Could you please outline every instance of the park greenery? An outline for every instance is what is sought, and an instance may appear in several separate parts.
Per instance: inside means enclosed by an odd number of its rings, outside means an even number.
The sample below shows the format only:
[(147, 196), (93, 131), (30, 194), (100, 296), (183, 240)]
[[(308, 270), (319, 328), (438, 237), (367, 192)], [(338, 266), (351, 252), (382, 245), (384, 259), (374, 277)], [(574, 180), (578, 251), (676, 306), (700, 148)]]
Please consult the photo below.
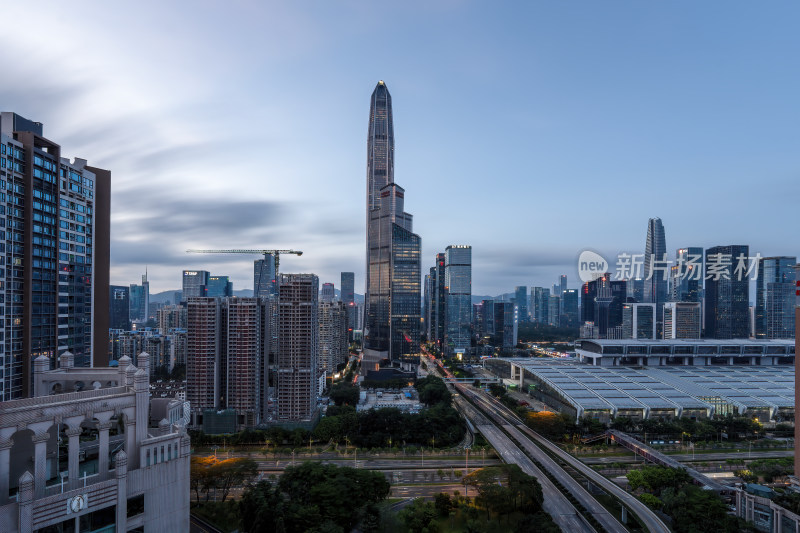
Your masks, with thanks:
[(287, 468), (278, 479), (270, 481), (263, 480), (253, 484), (247, 484), (240, 500), (202, 503), (193, 511), (199, 513), (226, 531), (236, 530), (248, 533), (348, 533), (357, 526), (364, 533), (377, 532), (380, 525), (380, 510), (377, 505), (389, 495), (390, 485), (382, 473), (327, 464), (307, 462), (301, 465)]
[(753, 530), (751, 525), (747, 525), (742, 519), (729, 514), (727, 506), (716, 492), (704, 490), (692, 483), (692, 479), (685, 470), (656, 466), (646, 466), (640, 469), (628, 472), (627, 477), (630, 488), (634, 491), (640, 491), (639, 499), (652, 509), (665, 513), (672, 521), (672, 528), (675, 533), (704, 533), (710, 531), (733, 533)]
[(396, 408), (373, 409), (359, 412), (347, 405), (329, 407), (326, 416), (322, 418), (313, 433), (313, 439), (332, 444), (351, 444), (363, 448), (395, 447), (416, 445), (421, 446), (448, 447), (458, 444), (464, 438), (465, 426), (458, 412), (450, 405), (451, 395), (443, 381), (433, 375), (417, 381), (415, 385), (421, 402), (429, 407), (417, 413), (404, 412)]
[(713, 441), (721, 439), (724, 432), (730, 438), (756, 438), (759, 434), (764, 437), (764, 429), (758, 421), (747, 417), (729, 415), (709, 419), (697, 420), (685, 417), (669, 420), (655, 419), (647, 419), (635, 421), (625, 417), (616, 417), (611, 424), (611, 428), (631, 433), (646, 433), (653, 438), (660, 436), (682, 435), (687, 438), (697, 441)]

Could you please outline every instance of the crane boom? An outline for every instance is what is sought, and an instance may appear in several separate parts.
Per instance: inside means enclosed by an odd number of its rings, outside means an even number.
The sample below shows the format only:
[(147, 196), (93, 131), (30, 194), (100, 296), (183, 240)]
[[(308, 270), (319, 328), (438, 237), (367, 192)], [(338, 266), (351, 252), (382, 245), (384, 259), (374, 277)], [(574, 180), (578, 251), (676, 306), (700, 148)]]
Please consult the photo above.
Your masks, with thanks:
[(272, 255), (275, 259), (275, 271), (277, 276), (279, 265), (279, 256), (282, 254), (293, 254), (299, 256), (303, 255), (303, 251), (272, 249), (226, 249), (210, 250), (188, 249), (186, 253), (201, 253), (224, 254), (262, 254), (266, 262), (268, 256)]

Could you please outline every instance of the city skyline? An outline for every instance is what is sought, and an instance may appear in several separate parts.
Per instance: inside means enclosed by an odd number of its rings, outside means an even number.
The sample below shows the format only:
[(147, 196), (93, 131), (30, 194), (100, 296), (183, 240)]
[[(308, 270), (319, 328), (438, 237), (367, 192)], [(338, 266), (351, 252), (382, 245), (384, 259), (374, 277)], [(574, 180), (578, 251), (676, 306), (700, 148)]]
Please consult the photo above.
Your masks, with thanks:
[[(94, 6), (92, 10), (10, 5), (5, 13), (11, 18), (36, 17), (43, 40), (34, 53), (26, 48), (26, 28), (14, 25), (0, 39), (0, 65), (15, 84), (0, 89), (4, 109), (41, 122), (67, 152), (112, 170), (111, 284), (134, 284), (149, 265), (152, 293), (179, 288), (182, 269), (230, 274), (235, 289), (252, 287), (252, 267), (244, 257), (198, 257), (185, 254), (187, 247), (288, 247), (305, 251), (303, 258), (286, 258), (283, 272), (312, 272), (335, 283), (341, 271), (355, 271), (355, 287), (363, 287), (363, 103), (380, 78), (393, 87), (400, 183), (414, 192), (407, 209), (416, 214), (424, 265), (451, 241), (473, 245), (473, 294), (500, 294), (518, 285), (549, 286), (563, 273), (575, 280), (575, 262), (580, 250), (592, 247), (608, 258), (618, 250), (642, 251), (641, 227), (647, 219), (661, 216), (672, 244), (709, 248), (726, 242), (744, 243), (764, 257), (799, 254), (787, 235), (746, 214), (767, 201), (775, 212), (790, 212), (795, 189), (799, 75), (787, 66), (800, 49), (792, 24), (799, 7), (785, 2), (764, 7), (733, 2), (724, 6), (685, 4), (682, 9), (631, 4), (613, 6), (514, 5), (488, 11), (467, 3), (419, 7), (320, 7), (314, 11), (279, 5), (237, 7), (221, 14), (197, 10), (188, 17), (180, 4), (142, 9)], [(489, 226), (483, 217), (466, 217), (456, 225), (441, 224), (435, 200), (444, 197), (477, 210), (496, 209), (504, 216)], [(558, 226), (538, 224), (528, 208), (530, 198), (565, 198), (570, 202), (538, 202), (546, 217), (560, 219)], [(392, 19), (384, 47), (362, 47), (371, 26)], [(168, 69), (152, 58), (167, 47), (179, 58)], [(55, 37), (66, 20), (75, 37), (56, 46)], [(621, 194), (627, 200), (617, 215), (607, 211)], [(649, 199), (653, 185), (663, 183), (656, 208)], [(213, 27), (219, 38), (213, 44), (200, 38)], [(314, 158), (307, 157), (310, 135), (317, 139)], [(697, 227), (714, 228), (693, 240)], [(673, 214), (662, 208), (668, 203), (682, 208)], [(523, 98), (508, 98), (513, 89), (524, 92)], [(502, 253), (513, 245), (520, 253)], [(147, 42), (135, 37), (146, 30)], [(113, 40), (113, 47), (95, 46)]]

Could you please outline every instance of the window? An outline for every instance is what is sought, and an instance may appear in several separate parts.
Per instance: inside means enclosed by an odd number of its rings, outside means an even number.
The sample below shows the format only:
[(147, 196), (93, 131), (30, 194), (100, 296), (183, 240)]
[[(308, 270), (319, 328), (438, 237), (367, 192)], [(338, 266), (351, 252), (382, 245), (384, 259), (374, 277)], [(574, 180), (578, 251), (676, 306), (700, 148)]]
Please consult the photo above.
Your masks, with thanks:
[(137, 496), (127, 499), (127, 514), (126, 512), (127, 519), (138, 515), (144, 513), (145, 509), (144, 494)]

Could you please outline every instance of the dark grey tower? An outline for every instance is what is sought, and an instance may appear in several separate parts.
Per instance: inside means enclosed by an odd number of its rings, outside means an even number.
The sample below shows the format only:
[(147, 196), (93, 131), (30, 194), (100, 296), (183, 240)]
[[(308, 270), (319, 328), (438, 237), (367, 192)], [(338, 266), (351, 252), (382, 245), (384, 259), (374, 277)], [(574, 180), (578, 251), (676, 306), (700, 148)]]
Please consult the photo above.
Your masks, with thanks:
[(380, 80), (373, 93), (371, 99), (367, 152), (367, 266), (366, 271), (364, 353), (366, 363), (362, 368), (368, 371), (370, 364), (386, 358), (393, 359), (403, 354), (419, 352), (420, 292), (420, 239), (412, 230), (412, 216), (404, 211), (404, 190), (394, 183), (394, 142), (391, 97), (384, 82)]
[(656, 304), (657, 324), (657, 335), (661, 336), (663, 320), (663, 306), (668, 298), (668, 264), (663, 262), (666, 258), (666, 245), (664, 228), (660, 218), (650, 218), (648, 224), (644, 268), (644, 302)]

